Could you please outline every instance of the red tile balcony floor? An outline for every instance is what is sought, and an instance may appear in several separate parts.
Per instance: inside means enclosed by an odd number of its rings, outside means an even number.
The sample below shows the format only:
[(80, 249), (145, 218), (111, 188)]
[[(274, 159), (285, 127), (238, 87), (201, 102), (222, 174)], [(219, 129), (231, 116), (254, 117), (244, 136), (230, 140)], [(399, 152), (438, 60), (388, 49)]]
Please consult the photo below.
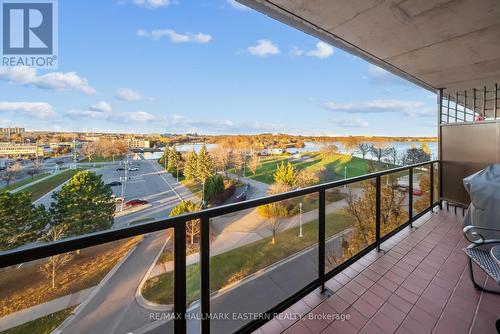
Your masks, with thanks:
[[(383, 253), (374, 250), (325, 284), (334, 294), (325, 294), (315, 291), (254, 333), (260, 334), (283, 333), (315, 334), (320, 333), (343, 334), (356, 333), (378, 333), (419, 334), (423, 333), (480, 334), (496, 333), (495, 322), (500, 315), (500, 296), (479, 291), (473, 287), (468, 275), (465, 253), (461, 250), (469, 244), (462, 235), (461, 226), (463, 219), (461, 212), (457, 214), (444, 210), (427, 214), (414, 224), (414, 229), (406, 229), (393, 237), (382, 245)], [(477, 279), (492, 288), (499, 287), (476, 266), (475, 271)], [(346, 320), (334, 319), (338, 313), (350, 318)]]

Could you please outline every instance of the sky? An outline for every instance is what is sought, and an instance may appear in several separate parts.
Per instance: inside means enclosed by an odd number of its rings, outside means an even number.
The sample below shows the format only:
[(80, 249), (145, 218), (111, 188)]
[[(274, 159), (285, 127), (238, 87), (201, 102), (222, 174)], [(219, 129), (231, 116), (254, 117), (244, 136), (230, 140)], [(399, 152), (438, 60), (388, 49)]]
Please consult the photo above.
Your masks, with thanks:
[(309, 135), (334, 135), (436, 136), (436, 98), (435, 94), (397, 77), (363, 60), (231, 0), (59, 0), (59, 68), (50, 70), (27, 68), (0, 68), (0, 126), (20, 126), (32, 130), (100, 132), (230, 134), (285, 133)]

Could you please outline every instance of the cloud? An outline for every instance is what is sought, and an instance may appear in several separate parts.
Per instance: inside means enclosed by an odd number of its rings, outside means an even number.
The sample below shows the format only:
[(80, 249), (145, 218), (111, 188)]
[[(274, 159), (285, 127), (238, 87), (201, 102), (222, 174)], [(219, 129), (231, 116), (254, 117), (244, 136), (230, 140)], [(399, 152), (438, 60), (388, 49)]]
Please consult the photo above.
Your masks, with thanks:
[(364, 120), (357, 116), (350, 118), (344, 118), (333, 121), (339, 126), (345, 128), (357, 128), (366, 127), (370, 124), (368, 122)]
[(269, 132), (276, 131), (283, 128), (273, 124), (256, 122), (248, 122), (236, 123), (230, 120), (208, 120), (192, 119), (183, 115), (173, 114), (165, 119), (165, 126), (174, 128), (178, 131), (179, 129), (187, 131), (221, 133), (229, 134), (234, 133), (248, 133)]
[(127, 120), (137, 122), (148, 122), (153, 121), (157, 118), (155, 116), (149, 113), (142, 111), (139, 111), (135, 112), (128, 112), (123, 114), (123, 115)]
[(149, 31), (144, 29), (140, 29), (136, 31), (136, 36), (148, 38), (155, 41), (160, 40), (163, 38), (167, 38), (173, 43), (199, 43), (204, 44), (208, 43), (212, 40), (212, 36), (208, 34), (200, 33), (202, 32), (196, 34), (188, 32), (186, 33), (179, 33), (171, 29), (157, 29)]
[(151, 9), (156, 9), (162, 7), (166, 7), (173, 3), (172, 2), (171, 0), (134, 0), (133, 3), (139, 6)]
[(293, 56), (299, 57), (304, 55), (307, 56), (314, 57), (322, 59), (324, 59), (328, 58), (334, 54), (334, 48), (330, 45), (321, 41), (319, 41), (316, 45), (316, 49), (311, 50), (307, 51), (301, 49), (297, 47), (294, 47), (291, 52)]
[(111, 113), (94, 110), (89, 110), (91, 109), (87, 110), (70, 110), (65, 114), (68, 116), (72, 116), (89, 118), (96, 119), (108, 119), (111, 117)]
[(39, 76), (36, 69), (23, 66), (16, 66), (18, 67), (0, 68), (0, 80), (2, 80), (21, 85), (32, 85), (41, 89), (62, 90), (70, 90), (79, 92), (90, 95), (97, 91), (89, 85), (87, 79), (81, 77), (75, 72), (69, 72), (65, 73), (61, 72), (52, 72)]
[(233, 8), (238, 9), (236, 10), (246, 11), (250, 9), (250, 8), (240, 3), (235, 0), (226, 0), (227, 3)]
[(101, 112), (111, 112), (112, 110), (112, 108), (110, 104), (104, 101), (100, 101), (94, 105), (90, 106), (90, 110), (92, 111)]
[(48, 103), (42, 102), (0, 102), (0, 112), (16, 112), (40, 119), (44, 119), (49, 118), (56, 115), (54, 111), (52, 106)]
[(248, 47), (247, 50), (250, 54), (261, 57), (265, 57), (269, 55), (276, 55), (280, 53), (280, 51), (277, 45), (273, 44), (274, 43), (270, 40), (266, 39), (260, 39), (262, 40), (258, 40), (256, 45)]
[(120, 100), (125, 101), (131, 102), (134, 101), (139, 101), (143, 99), (144, 98), (143, 94), (137, 91), (127, 88), (124, 88), (120, 89), (116, 92), (115, 97)]
[(409, 116), (434, 116), (435, 114), (433, 108), (420, 101), (394, 100), (371, 100), (373, 101), (360, 102), (344, 103), (328, 102), (323, 104), (324, 108), (334, 112), (345, 112), (366, 114), (371, 113), (402, 113)]

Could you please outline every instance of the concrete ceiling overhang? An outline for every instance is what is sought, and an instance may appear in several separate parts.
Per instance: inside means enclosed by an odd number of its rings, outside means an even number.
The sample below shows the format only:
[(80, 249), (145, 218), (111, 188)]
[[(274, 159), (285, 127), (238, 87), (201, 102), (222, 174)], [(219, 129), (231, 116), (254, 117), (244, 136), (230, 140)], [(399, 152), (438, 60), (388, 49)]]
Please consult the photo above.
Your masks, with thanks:
[(500, 0), (494, 0), (334, 0), (237, 0), (244, 4), (346, 51), (359, 56), (376, 65), (427, 89), (434, 91), (439, 88), (445, 89), (445, 93), (452, 93), (500, 83)]

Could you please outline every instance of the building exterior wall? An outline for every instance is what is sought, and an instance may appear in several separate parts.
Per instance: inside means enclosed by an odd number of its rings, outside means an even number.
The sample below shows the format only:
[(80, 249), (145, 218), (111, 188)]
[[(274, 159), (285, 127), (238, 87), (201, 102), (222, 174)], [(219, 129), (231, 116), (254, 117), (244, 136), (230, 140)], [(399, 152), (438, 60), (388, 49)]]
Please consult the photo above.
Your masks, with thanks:
[(28, 155), (39, 156), (43, 156), (44, 152), (44, 147), (34, 144), (19, 144), (7, 143), (5, 144), (0, 144), (0, 156), (4, 156), (8, 157), (13, 156), (21, 156)]
[(4, 136), (10, 137), (11, 135), (16, 134), (24, 134), (25, 132), (25, 128), (13, 127), (10, 127), (6, 128), (0, 128), (0, 134), (2, 134)]

